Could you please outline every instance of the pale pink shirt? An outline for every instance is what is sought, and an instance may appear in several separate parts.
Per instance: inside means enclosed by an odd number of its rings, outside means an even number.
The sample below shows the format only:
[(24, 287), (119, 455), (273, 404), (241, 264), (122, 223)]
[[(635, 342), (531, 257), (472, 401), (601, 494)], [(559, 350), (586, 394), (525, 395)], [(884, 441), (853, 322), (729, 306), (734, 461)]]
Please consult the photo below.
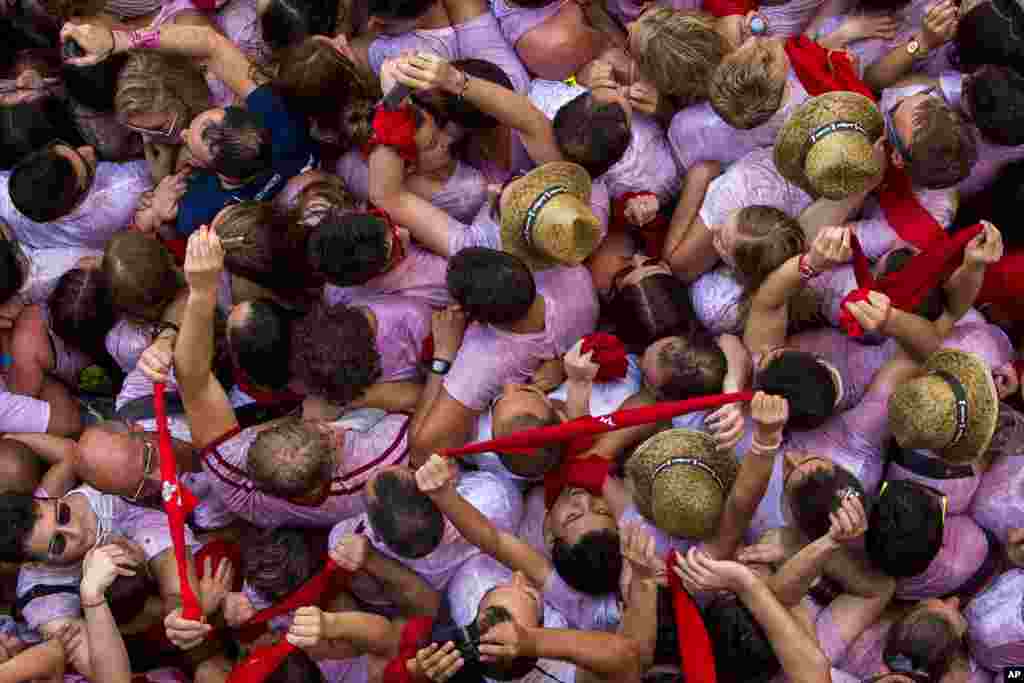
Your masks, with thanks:
[(49, 403), (43, 400), (19, 394), (8, 392), (5, 378), (0, 375), (0, 431), (7, 432), (20, 432), (45, 433), (48, 427), (51, 411)]
[(486, 61), (496, 65), (508, 76), (515, 91), (524, 94), (529, 87), (530, 77), (510, 42), (503, 35), (499, 22), (494, 13), (489, 11), (471, 20), (455, 26), (461, 59), (476, 59)]
[[(446, 518), (444, 534), (440, 544), (434, 551), (421, 558), (411, 560), (396, 553), (374, 531), (367, 515), (364, 513), (340, 522), (333, 527), (329, 539), (329, 547), (334, 547), (347, 533), (365, 535), (376, 550), (413, 570), (435, 590), (444, 591), (456, 571), (468, 560), (481, 554), (480, 549), (466, 541), (454, 526)], [(523, 513), (523, 497), (512, 484), (488, 472), (469, 472), (461, 475), (456, 487), (457, 492), (502, 531), (513, 534), (518, 527)], [(378, 604), (387, 604), (393, 602), (381, 585), (364, 573), (353, 578), (352, 592), (361, 599)]]
[(126, 319), (122, 318), (110, 329), (105, 338), (105, 348), (121, 369), (127, 373), (132, 371), (136, 366), (142, 354), (151, 344), (153, 339), (151, 326), (142, 326)]
[(1024, 415), (1005, 404), (1001, 404), (999, 425), (989, 453), (994, 456), (992, 463), (982, 476), (980, 485), (972, 502), (969, 513), (977, 523), (990, 531), (1003, 543), (1007, 541), (1009, 530), (1016, 528), (1024, 528)]
[(433, 54), (450, 62), (460, 59), (459, 39), (454, 27), (448, 26), (442, 28), (428, 29), (418, 29), (398, 35), (380, 34), (370, 44), (368, 50), (369, 65), (375, 74), (379, 75), (382, 64), (387, 59), (398, 56), (408, 51), (425, 52)]
[[(636, 20), (648, 5), (648, 3), (635, 0), (610, 0), (607, 4), (608, 12), (625, 24)], [(677, 10), (701, 10), (701, 2), (694, 0), (671, 0), (657, 3), (661, 5), (671, 7)]]
[(325, 302), (330, 305), (340, 303), (349, 304), (357, 297), (372, 294), (398, 294), (423, 300), (434, 307), (444, 307), (452, 302), (446, 286), (447, 259), (412, 243), (406, 251), (405, 258), (392, 269), (371, 279), (361, 286), (339, 287), (332, 285), (325, 285), (324, 296)]
[(211, 475), (210, 481), (215, 493), (232, 512), (256, 525), (267, 528), (280, 526), (319, 527), (329, 526), (366, 511), (362, 488), (377, 469), (405, 463), (408, 455), (407, 438), (408, 416), (394, 414), (377, 421), (365, 431), (343, 428), (344, 443), (334, 470), (329, 497), (319, 506), (300, 505), (262, 492), (247, 472), (247, 452), (260, 430), (259, 426), (246, 429), (207, 452), (203, 460), (203, 469)]
[(788, 38), (802, 34), (823, 4), (825, 0), (790, 0), (781, 4), (761, 4), (758, 8), (758, 12), (766, 19), (771, 37)]
[(662, 126), (650, 117), (634, 111), (630, 125), (631, 139), (630, 144), (621, 158), (601, 176), (611, 198), (617, 198), (629, 192), (651, 192), (657, 195), (664, 207), (679, 194), (681, 186), (681, 174)]
[(1017, 568), (1008, 571), (1000, 576), (968, 604), (964, 611), (968, 624), (968, 637), (972, 656), (988, 669), (998, 671), (1003, 667), (1024, 664), (1024, 570)]
[(542, 332), (519, 334), (505, 331), (491, 325), (474, 323), (467, 329), (461, 348), (442, 384), (448, 395), (473, 411), (482, 412), (507, 382), (528, 382), (534, 370), (546, 360), (562, 357), (581, 337), (595, 330), (598, 314), (598, 302), (589, 271), (584, 267), (566, 268), (560, 267), (534, 273), (538, 293), (545, 301), (545, 326)]
[(990, 551), (989, 542), (983, 530), (967, 515), (949, 515), (946, 520), (943, 537), (943, 544), (938, 554), (925, 571), (913, 577), (902, 579), (897, 582), (896, 598), (904, 600), (913, 600), (944, 596), (954, 592), (972, 578), (984, 563)]
[[(822, 652), (833, 665), (840, 659), (849, 645), (843, 638), (833, 616), (831, 606), (822, 606), (809, 596), (805, 596), (800, 603), (799, 607), (809, 618), (815, 630), (815, 637)], [(782, 671), (772, 678), (772, 683), (788, 683), (793, 680)], [(850, 675), (832, 668), (832, 683), (837, 683)]]
[(67, 342), (52, 331), (50, 324), (50, 313), (48, 304), (40, 304), (43, 318), (46, 322), (51, 345), (54, 355), (55, 365), (51, 373), (60, 379), (70, 387), (74, 388), (78, 386), (80, 373), (94, 362), (86, 354), (71, 346)]
[(432, 308), (421, 300), (395, 295), (378, 295), (370, 297), (357, 299), (350, 305), (370, 310), (376, 318), (376, 347), (380, 357), (381, 375), (377, 382), (391, 382), (421, 379), (423, 374), (419, 362), (426, 338), (431, 335)]
[[(257, 12), (257, 0), (232, 0), (222, 5), (212, 19), (220, 30), (254, 62), (263, 62), (269, 59), (271, 51), (263, 39), (262, 27)], [(333, 27), (325, 27), (323, 33), (333, 35)]]
[[(717, 161), (726, 165), (741, 159), (757, 148), (769, 148), (769, 152), (781, 127), (793, 112), (808, 99), (809, 95), (791, 68), (786, 79), (791, 92), (785, 102), (771, 118), (763, 124), (747, 130), (733, 128), (716, 113), (708, 102), (694, 104), (678, 112), (673, 118), (667, 135), (679, 169), (684, 171), (701, 161)], [(802, 0), (795, 0), (781, 7), (788, 7)], [(820, 0), (809, 0), (818, 4)]]
[(501, 31), (509, 43), (514, 47), (519, 40), (528, 32), (559, 12), (567, 0), (555, 0), (546, 6), (534, 8), (519, 7), (504, 0), (495, 0), (491, 5), (493, 14), (497, 18)]
[[(66, 494), (84, 496), (95, 516), (97, 528), (97, 546), (105, 543), (115, 536), (122, 536), (138, 544), (145, 553), (146, 560), (150, 561), (172, 546), (166, 513), (132, 505), (118, 496), (103, 494), (88, 486), (81, 486)], [(19, 573), (17, 591), (20, 597), (37, 585), (72, 586), (73, 593), (63, 592), (36, 598), (28, 602), (22, 610), (23, 617), (31, 628), (35, 629), (58, 619), (81, 617), (81, 607), (77, 587), (81, 579), (81, 561), (67, 566), (60, 566), (43, 563), (24, 563)], [(190, 530), (185, 527), (185, 546), (193, 546), (197, 543)]]
[(76, 268), (79, 261), (86, 256), (102, 257), (103, 250), (72, 247), (63, 247), (43, 249), (34, 249), (22, 243), (20, 246), (29, 263), (29, 274), (19, 294), (26, 304), (33, 304), (45, 302), (55, 289), (61, 277), (68, 271)]
[(48, 223), (36, 223), (19, 212), (11, 202), (8, 186), (10, 172), (0, 173), (0, 219), (7, 223), (21, 244), (38, 249), (61, 247), (75, 247), (103, 249), (111, 237), (131, 223), (141, 194), (153, 187), (145, 161), (134, 161), (123, 163), (100, 162), (97, 166), (94, 181), (86, 196), (70, 213)]

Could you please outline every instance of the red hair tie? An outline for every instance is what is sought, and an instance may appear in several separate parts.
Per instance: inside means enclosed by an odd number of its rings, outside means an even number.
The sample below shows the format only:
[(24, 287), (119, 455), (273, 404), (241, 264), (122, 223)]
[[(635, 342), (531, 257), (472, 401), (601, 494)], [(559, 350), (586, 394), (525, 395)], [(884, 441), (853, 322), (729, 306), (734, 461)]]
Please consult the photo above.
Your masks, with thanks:
[(628, 364), (626, 349), (621, 341), (614, 335), (599, 332), (584, 336), (581, 348), (581, 354), (593, 352), (591, 360), (600, 366), (595, 382), (608, 382), (624, 378), (627, 372)]
[(417, 127), (412, 106), (406, 103), (396, 109), (392, 110), (380, 105), (376, 107), (372, 123), (373, 132), (369, 141), (363, 151), (366, 158), (378, 144), (393, 147), (400, 157), (407, 162), (415, 163), (418, 157), (418, 151), (416, 146), (415, 137)]
[(176, 461), (169, 431), (165, 400), (165, 383), (154, 383), (154, 411), (157, 423), (163, 505), (167, 515), (178, 572), (183, 605), (181, 618), (193, 621), (200, 621), (203, 615), (196, 595), (188, 579), (187, 563), (184, 538), (184, 527), (185, 517), (196, 505), (196, 498), (179, 482)]

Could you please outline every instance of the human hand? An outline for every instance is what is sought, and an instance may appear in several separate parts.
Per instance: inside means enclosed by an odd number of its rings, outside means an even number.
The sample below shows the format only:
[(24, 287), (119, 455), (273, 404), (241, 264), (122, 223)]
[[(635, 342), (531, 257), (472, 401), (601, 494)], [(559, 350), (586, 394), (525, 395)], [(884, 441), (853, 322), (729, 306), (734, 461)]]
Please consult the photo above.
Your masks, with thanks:
[(956, 0), (942, 0), (928, 10), (923, 20), (920, 41), (925, 50), (931, 51), (940, 47), (951, 40), (955, 35), (959, 20), (959, 9)]
[(349, 573), (355, 573), (360, 571), (364, 568), (370, 552), (370, 545), (367, 537), (357, 534), (350, 533), (343, 536), (341, 540), (330, 549), (329, 554), (331, 559), (343, 570)]
[(458, 353), (468, 322), (467, 316), (458, 305), (451, 305), (440, 311), (434, 311), (432, 315), (431, 326), (434, 343), (434, 357), (452, 362)]
[(87, 553), (82, 564), (82, 578), (80, 586), (80, 595), (83, 602), (91, 604), (105, 599), (105, 594), (118, 576), (135, 576), (138, 564), (136, 558), (115, 543), (94, 548)]
[(184, 268), (186, 279), (192, 291), (210, 294), (215, 294), (219, 286), (224, 264), (224, 250), (220, 240), (215, 231), (207, 225), (203, 225), (189, 237), (188, 241)]
[(211, 557), (206, 557), (204, 563), (204, 574), (199, 583), (199, 598), (203, 614), (209, 616), (215, 614), (224, 602), (231, 590), (234, 577), (234, 566), (226, 557), (221, 559), (214, 574)]
[(174, 357), (174, 346), (176, 335), (160, 334), (143, 352), (137, 365), (144, 375), (154, 382), (162, 382), (166, 383), (169, 379)]
[(627, 97), (633, 109), (649, 116), (656, 116), (660, 103), (660, 94), (656, 87), (651, 83), (644, 81), (637, 81), (628, 87), (627, 92)]
[(0, 304), (0, 329), (12, 329), (17, 319), (25, 307), (27, 305), (20, 294), (16, 294), (2, 304)]
[(193, 649), (201, 645), (212, 630), (211, 626), (203, 621), (186, 620), (182, 616), (182, 608), (178, 607), (171, 612), (164, 619), (165, 630), (168, 640), (178, 648), (185, 651)]
[(861, 537), (867, 530), (867, 517), (860, 495), (852, 489), (847, 489), (843, 494), (843, 500), (840, 508), (829, 515), (830, 523), (830, 528), (826, 535), (831, 540), (836, 543), (842, 543)]
[(72, 40), (79, 46), (84, 54), (80, 56), (65, 59), (66, 63), (77, 66), (86, 66), (98, 64), (112, 54), (115, 48), (115, 41), (113, 31), (105, 27), (98, 25), (65, 23), (60, 32), (60, 41), (62, 46)]
[(600, 370), (600, 366), (592, 360), (593, 350), (582, 354), (581, 350), (584, 340), (580, 338), (564, 356), (563, 362), (568, 381), (582, 383), (593, 383)]
[(151, 210), (155, 219), (163, 223), (174, 221), (177, 217), (180, 200), (187, 190), (188, 171), (182, 171), (164, 177), (156, 187), (151, 198)]
[(464, 661), (459, 651), (455, 647), (453, 642), (449, 641), (443, 645), (433, 643), (418, 651), (415, 658), (408, 661), (407, 667), (415, 666), (421, 675), (433, 682), (441, 683), (448, 680), (464, 666)]
[(625, 217), (629, 223), (637, 227), (642, 227), (646, 225), (657, 218), (660, 204), (657, 196), (652, 194), (646, 194), (641, 196), (632, 198), (627, 201), (624, 213)]
[(465, 80), (468, 76), (454, 67), (444, 58), (429, 52), (418, 52), (412, 56), (402, 59), (396, 64), (395, 75), (397, 81), (418, 91), (440, 89), (455, 94), (461, 93)]
[(232, 592), (225, 595), (223, 611), (225, 621), (230, 628), (237, 628), (247, 623), (257, 612), (248, 596), (240, 592)]
[(1013, 528), (1008, 531), (1006, 549), (1007, 557), (1011, 564), (1019, 568), (1024, 568), (1024, 528)]
[(514, 621), (507, 621), (495, 625), (482, 636), (478, 647), (481, 657), (481, 662), (493, 662), (503, 659), (515, 659), (521, 657), (529, 656), (532, 651), (532, 641), (528, 630)]
[(987, 221), (982, 221), (983, 231), (970, 240), (965, 248), (963, 266), (977, 270), (982, 270), (1000, 260), (1004, 253), (1004, 247), (1000, 231), (991, 223)]
[(876, 291), (869, 291), (867, 300), (847, 303), (847, 309), (866, 332), (884, 334), (884, 329), (890, 317), (892, 308), (891, 302), (888, 296)]
[(666, 568), (664, 560), (658, 556), (654, 537), (640, 524), (633, 523), (626, 526), (620, 530), (620, 549), (623, 557), (631, 567), (634, 580), (640, 581), (648, 579), (652, 579), (665, 574)]
[(837, 226), (823, 228), (816, 236), (807, 255), (808, 265), (816, 272), (820, 273), (850, 261), (853, 254), (851, 246), (852, 231), (847, 227)]
[(789, 416), (789, 407), (788, 402), (784, 397), (771, 395), (758, 391), (751, 403), (751, 413), (755, 428), (755, 438), (760, 444), (767, 445), (775, 444), (780, 441), (782, 433)]
[(444, 492), (454, 487), (458, 477), (458, 467), (453, 458), (443, 457), (435, 453), (416, 471), (415, 476), (418, 489), (426, 495), (430, 496)]
[(737, 402), (721, 406), (705, 418), (704, 423), (715, 442), (718, 451), (728, 451), (735, 447), (742, 439), (745, 420), (741, 406)]
[(1020, 388), (1020, 378), (1013, 362), (1009, 362), (999, 367), (992, 369), (992, 374), (1000, 400), (1005, 400), (1013, 396)]
[(732, 591), (737, 592), (741, 590), (744, 584), (752, 575), (751, 570), (744, 565), (733, 561), (716, 561), (699, 548), (691, 547), (685, 557), (677, 552), (677, 563), (673, 568), (676, 574), (683, 582), (685, 587), (692, 592)]
[(325, 614), (317, 606), (307, 606), (298, 608), (295, 613), (286, 638), (288, 642), (297, 647), (307, 649), (315, 647), (323, 641), (326, 628), (325, 621)]
[(845, 35), (847, 42), (853, 42), (858, 40), (875, 38), (885, 40), (894, 39), (899, 28), (899, 23), (893, 15), (887, 14), (879, 15), (856, 15), (847, 17), (842, 23), (837, 31), (842, 31)]

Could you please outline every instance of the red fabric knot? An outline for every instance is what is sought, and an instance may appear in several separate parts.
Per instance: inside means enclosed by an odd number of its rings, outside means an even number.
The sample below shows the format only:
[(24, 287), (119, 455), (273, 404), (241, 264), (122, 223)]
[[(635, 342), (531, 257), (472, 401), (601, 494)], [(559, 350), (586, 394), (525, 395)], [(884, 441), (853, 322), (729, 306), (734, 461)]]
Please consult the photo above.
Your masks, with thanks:
[(406, 661), (415, 657), (419, 649), (427, 645), (429, 641), (433, 626), (433, 618), (422, 616), (411, 618), (403, 627), (400, 639), (399, 653), (387, 664), (383, 677), (383, 683), (412, 683), (423, 678), (414, 678), (408, 670)]
[(628, 365), (626, 348), (616, 336), (606, 333), (599, 332), (584, 336), (581, 348), (581, 353), (593, 352), (591, 360), (600, 366), (595, 382), (607, 382), (621, 379), (626, 376)]
[(612, 462), (595, 454), (584, 458), (570, 458), (566, 460), (557, 468), (546, 474), (544, 481), (545, 505), (547, 509), (551, 508), (563, 490), (568, 487), (577, 487), (586, 490), (595, 496), (603, 496), (603, 486), (608, 476)]
[(384, 145), (393, 147), (402, 159), (411, 163), (417, 162), (418, 154), (415, 138), (417, 128), (412, 106), (407, 103), (397, 109), (390, 110), (380, 105), (376, 107), (372, 124), (373, 132), (364, 152), (367, 157), (377, 145)]
[(808, 94), (815, 96), (836, 91), (851, 91), (865, 96), (876, 102), (878, 97), (859, 77), (848, 55), (841, 51), (830, 51), (805, 36), (801, 35), (786, 40), (785, 49), (794, 71)]
[(681, 668), (687, 683), (716, 683), (716, 672), (714, 655), (709, 636), (702, 618), (694, 602), (682, 584), (681, 580), (674, 570), (678, 562), (678, 553), (670, 550), (666, 559), (668, 581), (672, 596), (677, 628), (678, 645)]
[(865, 332), (863, 328), (853, 315), (848, 310), (847, 305), (850, 303), (868, 300), (868, 296), (871, 290), (869, 288), (861, 287), (852, 291), (845, 296), (840, 306), (839, 325), (850, 337), (859, 338), (864, 336)]

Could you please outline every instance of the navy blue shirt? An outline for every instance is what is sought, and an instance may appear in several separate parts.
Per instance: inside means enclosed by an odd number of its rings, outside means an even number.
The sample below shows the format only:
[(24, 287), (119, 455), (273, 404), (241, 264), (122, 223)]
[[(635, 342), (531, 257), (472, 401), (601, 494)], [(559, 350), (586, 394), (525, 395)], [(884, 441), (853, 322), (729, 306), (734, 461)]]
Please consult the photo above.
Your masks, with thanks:
[(216, 173), (206, 169), (198, 169), (190, 175), (186, 192), (180, 201), (176, 223), (176, 232), (185, 238), (204, 224), (209, 224), (220, 210), (226, 206), (248, 200), (264, 201), (273, 198), (285, 185), (289, 179), (315, 166), (318, 160), (317, 146), (310, 136), (304, 117), (289, 113), (283, 100), (266, 84), (255, 89), (246, 99), (246, 109), (262, 116), (264, 126), (271, 131), (271, 171), (255, 178), (243, 186), (229, 190), (223, 188)]

